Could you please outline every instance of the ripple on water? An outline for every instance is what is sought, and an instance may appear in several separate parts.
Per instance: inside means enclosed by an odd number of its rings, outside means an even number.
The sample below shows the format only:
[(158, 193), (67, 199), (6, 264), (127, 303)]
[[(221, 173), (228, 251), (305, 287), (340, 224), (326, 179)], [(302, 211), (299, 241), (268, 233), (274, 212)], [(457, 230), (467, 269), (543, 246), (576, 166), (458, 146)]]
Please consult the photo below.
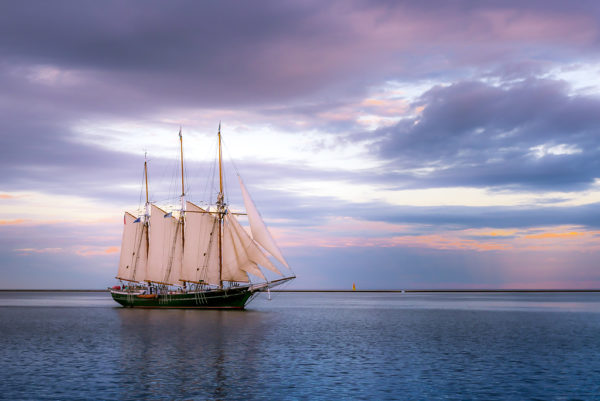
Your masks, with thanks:
[(107, 293), (12, 294), (0, 294), (0, 394), (7, 399), (258, 399), (322, 399), (409, 400), (600, 399), (600, 296), (596, 294), (445, 294), (279, 293), (271, 303), (260, 297), (243, 312), (176, 310), (144, 310), (117, 308)]

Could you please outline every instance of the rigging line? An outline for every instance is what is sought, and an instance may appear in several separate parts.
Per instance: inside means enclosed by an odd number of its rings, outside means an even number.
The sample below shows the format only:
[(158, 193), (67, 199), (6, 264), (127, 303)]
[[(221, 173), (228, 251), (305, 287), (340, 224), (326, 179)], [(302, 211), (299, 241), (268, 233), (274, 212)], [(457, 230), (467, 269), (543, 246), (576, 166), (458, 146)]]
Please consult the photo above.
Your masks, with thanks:
[[(229, 157), (229, 159), (234, 168), (235, 171), (239, 178), (241, 176), (238, 169), (233, 157), (232, 158), (229, 152), (229, 147), (228, 149), (227, 145), (223, 139), (222, 140), (222, 145), (226, 152), (226, 153)], [(256, 205), (256, 203), (250, 194), (248, 193), (252, 202)], [(260, 212), (257, 207), (257, 209), (256, 210), (261, 218), (262, 218), (262, 214)], [(287, 269), (290, 270), (295, 277), (295, 274), (291, 268), (291, 267)]]
[[(188, 192), (189, 190), (190, 182), (188, 179), (188, 174), (186, 162), (187, 161), (187, 157), (188, 156), (184, 157), (182, 142), (181, 144), (181, 155), (180, 153), (181, 161), (181, 170), (183, 186), (182, 189), (183, 195), (187, 199)], [(181, 126), (180, 128), (180, 134), (181, 132)], [(186, 207), (183, 204), (182, 207)]]
[[(198, 163), (196, 163), (193, 169), (194, 170), (190, 169), (190, 174), (194, 177), (196, 177), (196, 188), (198, 191), (194, 199), (196, 204), (203, 204), (206, 190), (206, 179), (207, 171), (209, 171), (205, 156), (206, 148), (203, 144), (203, 140), (200, 140), (200, 149), (204, 151), (194, 153), (200, 155)], [(199, 177), (203, 177), (203, 179), (199, 179)]]
[(175, 166), (172, 172), (171, 180), (169, 188), (169, 196), (175, 199), (179, 197), (179, 179), (180, 181), (179, 172), (179, 162), (178, 158), (179, 158), (179, 153), (177, 158), (173, 159), (175, 160), (174, 166)]
[[(233, 166), (235, 171), (239, 174), (236, 167), (232, 157), (222, 138), (221, 140), (223, 149), (225, 149), (226, 155), (230, 156), (229, 157), (229, 160)], [(224, 191), (226, 194), (226, 201), (229, 206), (229, 191), (227, 183), (227, 175), (224, 174), (224, 183), (226, 191)]]
[(222, 143), (223, 147), (226, 151), (230, 161), (234, 168), (234, 170), (238, 176), (239, 174), (240, 176), (239, 171), (236, 165), (233, 157), (232, 157), (228, 147), (224, 140), (222, 138)]
[(191, 187), (190, 182), (188, 171), (187, 163), (184, 163), (184, 194), (186, 195), (186, 199), (190, 199), (189, 196), (190, 191)]
[(209, 199), (209, 204), (213, 204), (213, 198), (214, 194), (219, 192), (216, 186), (217, 172), (218, 156), (217, 149), (218, 145), (215, 143), (213, 146), (213, 151), (212, 174), (212, 180), (208, 181), (209, 187), (208, 193)]
[[(170, 198), (165, 198), (157, 199), (149, 202), (152, 204), (171, 203), (177, 199), (177, 197), (168, 197)], [(166, 208), (162, 207), (160, 208), (167, 209), (168, 208)], [(168, 210), (164, 210), (166, 211)]]
[(175, 157), (171, 157), (170, 160), (166, 165), (171, 167), (164, 170), (166, 175), (170, 170), (170, 178), (168, 194), (168, 200), (172, 201), (173, 203), (177, 203), (177, 200), (180, 199), (180, 183), (181, 179), (180, 174), (180, 150), (178, 146), (173, 153)]
[(169, 261), (167, 265), (167, 268), (166, 273), (164, 278), (164, 282), (170, 282), (169, 277), (171, 273), (173, 262), (176, 244), (177, 242), (180, 225), (181, 224), (177, 223), (175, 233), (173, 240), (169, 257)]
[(136, 274), (138, 262), (140, 257), (140, 251), (142, 242), (144, 238), (144, 231), (146, 228), (145, 223), (144, 221), (142, 228), (140, 232), (140, 239), (139, 239), (137, 247), (134, 253), (136, 255), (135, 260), (133, 264), (133, 271), (132, 278), (136, 279)]
[(240, 172), (235, 162), (233, 157), (232, 157), (228, 147), (224, 140), (222, 138), (222, 145), (225, 150), (226, 155), (228, 156), (228, 160), (231, 164), (233, 167), (235, 173), (238, 177), (242, 177), (241, 176)]
[[(210, 172), (213, 166), (211, 163), (213, 152), (212, 150), (213, 146), (213, 141), (202, 138), (199, 142), (202, 152), (198, 153), (200, 157), (198, 162), (193, 170), (190, 170), (192, 177), (197, 177), (196, 188), (199, 192), (196, 194), (199, 198), (200, 202), (208, 202), (207, 196), (209, 193), (209, 186), (211, 173)], [(202, 176), (202, 180), (198, 179)]]
[(144, 170), (142, 170), (142, 184), (140, 187), (140, 194), (138, 206), (138, 210), (141, 210), (142, 199), (143, 195), (144, 185)]
[[(227, 185), (227, 177), (225, 163), (226, 165), (226, 159), (224, 153), (224, 141), (222, 133), (219, 137), (219, 141), (221, 146), (221, 150), (220, 154), (221, 158), (221, 169), (222, 181), (223, 199), (226, 204), (229, 205), (229, 193)], [(219, 133), (221, 133), (221, 121), (219, 124)]]
[[(228, 184), (227, 173), (226, 175), (223, 171), (223, 191), (226, 204), (229, 206), (229, 193)], [(225, 168), (222, 169), (225, 170)]]
[(211, 252), (216, 245), (215, 240), (216, 235), (214, 235), (215, 231), (218, 229), (217, 224), (217, 219), (213, 219), (213, 223), (211, 231), (210, 231), (208, 247), (205, 254), (202, 273), (205, 282), (208, 282), (208, 272), (210, 260)]
[(206, 147), (209, 152), (206, 158), (203, 158), (204, 162), (203, 161), (204, 166), (199, 166), (204, 168), (208, 173), (204, 173), (197, 175), (204, 177), (201, 195), (201, 201), (209, 205), (211, 204), (211, 190), (212, 192), (211, 177), (214, 182), (214, 177), (215, 159), (208, 156), (214, 154), (214, 146)]
[(164, 188), (166, 180), (167, 174), (169, 173), (168, 164), (167, 165), (163, 167), (158, 169), (160, 171), (160, 175), (156, 177), (156, 188)]
[[(291, 280), (289, 281), (287, 281), (280, 285), (280, 290), (271, 292), (272, 298), (279, 297), (281, 295), (281, 291), (279, 291), (285, 287), (289, 285)], [(277, 293), (275, 294), (277, 295), (273, 295), (273, 292)]]
[(215, 185), (216, 179), (217, 154), (217, 144), (213, 142), (213, 146), (211, 148), (211, 154), (213, 155), (212, 162), (210, 162), (210, 174), (206, 177), (205, 186), (205, 194), (208, 206), (214, 202), (212, 197), (214, 193), (218, 192)]

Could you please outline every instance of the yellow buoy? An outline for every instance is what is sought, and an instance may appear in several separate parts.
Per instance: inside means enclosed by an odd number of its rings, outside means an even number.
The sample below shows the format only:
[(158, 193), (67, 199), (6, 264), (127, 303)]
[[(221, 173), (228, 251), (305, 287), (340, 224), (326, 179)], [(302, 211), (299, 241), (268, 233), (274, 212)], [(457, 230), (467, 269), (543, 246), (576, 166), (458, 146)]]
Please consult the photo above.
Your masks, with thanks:
[(353, 291), (356, 291), (356, 288), (355, 283), (353, 283), (352, 288)]

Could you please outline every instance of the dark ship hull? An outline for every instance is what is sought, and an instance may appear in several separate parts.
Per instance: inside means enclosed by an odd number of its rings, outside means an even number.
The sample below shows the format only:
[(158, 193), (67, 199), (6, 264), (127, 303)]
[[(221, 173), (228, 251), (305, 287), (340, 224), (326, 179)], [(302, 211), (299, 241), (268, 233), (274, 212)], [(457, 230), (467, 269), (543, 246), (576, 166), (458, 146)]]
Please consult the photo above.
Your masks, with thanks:
[(244, 309), (248, 302), (260, 292), (281, 284), (293, 278), (293, 277), (273, 281), (267, 284), (246, 286), (233, 287), (200, 291), (178, 292), (155, 294), (143, 294), (139, 292), (130, 292), (118, 290), (111, 290), (111, 294), (114, 300), (124, 307), (141, 308), (155, 308), (210, 309)]

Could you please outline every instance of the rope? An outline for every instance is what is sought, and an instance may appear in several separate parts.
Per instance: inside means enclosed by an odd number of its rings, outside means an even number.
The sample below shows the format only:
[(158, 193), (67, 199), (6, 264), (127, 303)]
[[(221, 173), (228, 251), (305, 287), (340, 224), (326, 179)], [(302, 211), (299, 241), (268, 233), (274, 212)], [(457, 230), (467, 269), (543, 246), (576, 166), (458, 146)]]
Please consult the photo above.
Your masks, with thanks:
[[(279, 291), (275, 291), (270, 293), (271, 297), (271, 300), (281, 295), (281, 292)], [(291, 281), (292, 280), (289, 280), (278, 286), (281, 290), (282, 289), (289, 285)]]
[[(235, 173), (240, 176), (239, 171), (232, 157), (230, 155), (229, 159), (234, 168)], [(229, 149), (226, 144), (222, 137), (222, 143), (223, 147), (228, 153), (229, 155)]]
[(182, 223), (178, 222), (176, 228), (171, 249), (169, 256), (169, 261), (167, 267), (166, 273), (163, 281), (165, 282), (169, 282), (169, 278), (172, 268), (175, 250), (176, 245), (181, 224)]
[[(142, 201), (144, 192), (145, 182), (144, 171), (142, 168), (142, 183), (140, 187), (140, 193), (139, 197), (138, 210), (141, 210), (142, 206)], [(145, 205), (145, 202), (144, 203)]]

